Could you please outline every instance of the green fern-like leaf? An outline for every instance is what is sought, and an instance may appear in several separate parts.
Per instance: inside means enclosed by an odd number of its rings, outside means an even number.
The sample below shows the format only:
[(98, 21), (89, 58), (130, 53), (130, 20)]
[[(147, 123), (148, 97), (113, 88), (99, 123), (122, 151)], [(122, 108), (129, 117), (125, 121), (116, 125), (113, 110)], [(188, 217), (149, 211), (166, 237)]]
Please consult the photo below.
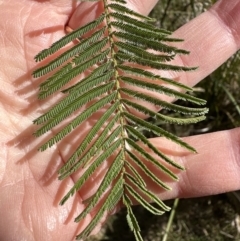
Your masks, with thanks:
[[(188, 54), (188, 51), (166, 44), (170, 42), (178, 42), (183, 40), (170, 37), (171, 32), (155, 28), (150, 17), (144, 16), (128, 8), (125, 0), (100, 0), (103, 5), (103, 12), (98, 18), (60, 39), (47, 49), (40, 52), (34, 59), (38, 62), (49, 57), (74, 40), (78, 40), (74, 46), (32, 73), (37, 78), (48, 74), (48, 78), (40, 84), (39, 99), (51, 98), (54, 93), (62, 93), (62, 99), (34, 121), (36, 125), (41, 125), (34, 134), (37, 137), (41, 136), (55, 128), (54, 135), (45, 142), (38, 150), (43, 151), (60, 142), (79, 126), (100, 110), (102, 114), (80, 143), (76, 143), (76, 147), (67, 161), (59, 171), (59, 180), (65, 179), (80, 169), (85, 171), (63, 198), (59, 204), (63, 205), (72, 196), (81, 189), (85, 182), (91, 178), (99, 167), (109, 164), (109, 167), (94, 195), (83, 203), (87, 206), (75, 219), (76, 223), (85, 218), (101, 201), (101, 206), (89, 224), (76, 239), (84, 239), (91, 233), (106, 212), (110, 212), (120, 202), (127, 206), (127, 221), (137, 241), (141, 240), (140, 228), (131, 208), (133, 201), (138, 203), (155, 215), (160, 215), (170, 210), (153, 192), (149, 191), (146, 183), (148, 179), (155, 183), (161, 188), (167, 190), (172, 189), (151, 170), (150, 166), (174, 181), (179, 180), (174, 170), (184, 170), (184, 168), (156, 147), (139, 131), (140, 127), (175, 143), (192, 152), (197, 152), (194, 148), (173, 134), (140, 118), (131, 112), (133, 110), (168, 123), (179, 124), (195, 123), (204, 120), (207, 109), (181, 106), (156, 97), (150, 93), (165, 95), (197, 105), (204, 105), (205, 101), (188, 94), (194, 90), (189, 87), (173, 80), (153, 73), (153, 70), (191, 71), (196, 68), (171, 65), (170, 61), (178, 54)], [(169, 111), (178, 112), (181, 117), (173, 117), (163, 113), (154, 111), (139, 103), (138, 100)], [(156, 202), (156, 207), (148, 202)], [(76, 82), (76, 76), (80, 79)]]

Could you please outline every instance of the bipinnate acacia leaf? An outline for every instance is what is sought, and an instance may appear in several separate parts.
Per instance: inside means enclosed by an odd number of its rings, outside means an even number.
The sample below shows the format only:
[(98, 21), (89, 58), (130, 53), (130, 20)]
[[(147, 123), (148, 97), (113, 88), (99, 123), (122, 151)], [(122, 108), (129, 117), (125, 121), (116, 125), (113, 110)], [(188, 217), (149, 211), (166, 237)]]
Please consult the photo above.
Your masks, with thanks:
[(131, 101), (124, 99), (126, 100), (122, 100), (124, 104), (135, 109), (136, 110), (144, 114), (152, 117), (156, 119), (161, 120), (168, 123), (177, 124), (187, 124), (196, 123), (200, 121), (205, 120), (205, 115), (194, 117), (181, 118), (173, 117), (155, 112), (143, 106)]
[[(80, 144), (80, 145), (69, 159), (67, 162), (59, 171), (60, 176), (58, 177), (63, 180), (63, 174), (66, 173), (68, 177), (71, 173), (67, 170), (71, 170), (72, 168), (77, 169), (79, 164), (80, 166), (82, 162), (83, 163), (84, 163), (88, 160), (90, 160), (102, 150), (104, 150), (105, 145), (107, 149), (107, 147), (111, 142), (111, 140), (118, 136), (121, 130), (121, 127), (117, 127), (115, 130), (111, 130), (115, 124), (115, 123), (119, 121), (120, 115), (116, 114), (101, 133), (97, 137), (96, 141), (91, 146), (87, 153), (83, 156), (82, 155), (84, 153), (82, 150), (82, 144)], [(118, 104), (116, 103), (115, 107)], [(108, 133), (111, 131), (111, 134)], [(88, 140), (87, 138), (84, 140)], [(82, 156), (82, 157), (80, 160), (81, 155)]]
[[(93, 112), (98, 110), (100, 109), (107, 104), (113, 100), (116, 93), (113, 92), (112, 94), (103, 98), (99, 101), (92, 105), (87, 109), (85, 110), (79, 115), (71, 122), (60, 131), (52, 138), (39, 148), (42, 151), (50, 147), (62, 139), (73, 130), (78, 126), (84, 121), (91, 116)], [(55, 122), (52, 124), (52, 121), (51, 123), (47, 125), (40, 128), (36, 135), (41, 135), (44, 129), (44, 127), (47, 129), (49, 129), (49, 125), (52, 125), (55, 124)]]
[(138, 125), (147, 130), (151, 131), (157, 135), (160, 136), (164, 137), (180, 145), (190, 151), (195, 152), (197, 151), (191, 146), (174, 135), (167, 131), (155, 125), (137, 117), (132, 114), (125, 112), (125, 115), (128, 120), (132, 123), (136, 125)]
[(122, 65), (121, 65), (117, 67), (119, 68), (125, 72), (134, 76), (138, 77), (142, 77), (148, 79), (157, 81), (158, 80), (157, 84), (159, 84), (162, 82), (164, 82), (170, 84), (171, 86), (175, 86), (180, 88), (186, 91), (193, 91), (193, 89), (189, 87), (171, 79), (166, 78), (155, 74), (149, 71), (143, 69), (131, 67), (132, 66)]
[[(51, 47), (42, 51), (38, 54), (35, 57), (36, 62), (41, 61), (47, 57), (53, 54), (66, 45), (72, 41), (78, 38), (88, 32), (95, 29), (100, 23), (104, 21), (105, 15), (103, 14), (96, 19), (80, 28), (73, 31), (50, 46)], [(36, 72), (33, 72), (33, 76), (34, 74)]]
[(80, 66), (77, 65), (81, 64), (81, 62), (79, 63), (77, 58), (73, 61), (75, 62), (77, 66), (74, 67), (69, 71), (57, 79), (51, 79), (51, 83), (48, 82), (48, 85), (44, 86), (45, 88), (40, 91), (39, 95), (39, 99), (43, 99), (48, 97), (50, 95), (57, 91), (73, 79), (91, 67), (96, 64), (100, 61), (104, 60), (107, 56), (109, 52), (109, 50), (107, 50), (95, 56), (91, 59), (87, 61)]
[[(154, 97), (147, 94), (141, 93), (138, 91), (133, 90), (125, 88), (121, 88), (121, 92), (122, 90), (123, 92), (131, 97), (135, 98), (137, 100), (143, 100), (152, 104), (156, 106), (162, 107), (162, 108), (180, 113), (186, 115), (202, 115), (206, 114), (208, 110), (205, 108), (191, 108), (174, 104), (170, 103)], [(167, 93), (164, 94), (168, 95)]]
[(131, 176), (126, 177), (128, 178), (131, 183), (134, 187), (134, 188), (138, 188), (143, 194), (151, 200), (155, 202), (159, 207), (160, 208), (164, 211), (170, 211), (171, 208), (164, 204), (163, 201), (160, 200), (155, 194), (148, 190), (147, 189), (146, 187), (139, 185), (138, 186), (134, 179), (131, 178)]
[[(156, 208), (141, 196), (138, 192), (133, 189), (130, 185), (126, 184), (126, 189), (128, 192), (132, 197), (133, 198), (140, 204), (150, 212), (155, 215), (161, 215), (165, 212), (160, 209), (160, 210)], [(130, 176), (128, 175), (127, 175), (128, 177)]]
[(127, 215), (126, 217), (128, 224), (129, 227), (134, 234), (136, 241), (143, 241), (143, 240), (140, 233), (141, 230), (139, 226), (136, 218), (133, 212), (131, 207), (132, 203), (130, 199), (127, 194), (124, 194), (123, 198), (123, 202), (127, 209)]
[[(191, 102), (195, 104), (205, 104), (205, 101), (203, 101), (200, 99), (184, 93), (181, 93), (175, 90), (162, 86), (152, 83), (147, 83), (143, 81), (129, 77), (121, 77), (121, 81), (122, 81), (128, 84), (156, 92), (180, 99), (182, 100)], [(122, 88), (122, 90), (125, 90), (125, 88)]]
[[(132, 202), (137, 202), (155, 215), (160, 215), (170, 210), (148, 187), (149, 183), (156, 183), (161, 190), (171, 190), (163, 178), (167, 177), (174, 181), (178, 181), (177, 172), (185, 169), (183, 167), (154, 145), (144, 135), (140, 130), (147, 130), (158, 136), (169, 140), (191, 152), (197, 152), (194, 148), (180, 138), (153, 123), (140, 118), (134, 112), (143, 114), (170, 124), (183, 124), (196, 123), (205, 119), (207, 109), (203, 107), (188, 107), (167, 102), (162, 96), (169, 96), (184, 103), (188, 102), (194, 105), (204, 105), (205, 101), (190, 95), (194, 89), (164, 76), (164, 71), (194, 71), (195, 67), (172, 65), (171, 61), (179, 54), (190, 54), (187, 50), (178, 48), (177, 43), (184, 40), (171, 37), (171, 32), (157, 28), (152, 24), (154, 20), (148, 16), (144, 16), (129, 8), (125, 0), (91, 0), (102, 5), (103, 12), (96, 19), (73, 31), (36, 55), (35, 60), (39, 62), (49, 57), (51, 60), (37, 69), (32, 73), (35, 78), (46, 76), (46, 80), (40, 83), (39, 100), (53, 98), (57, 92), (60, 100), (34, 121), (35, 125), (41, 125), (33, 134), (38, 137), (51, 132), (51, 137), (45, 141), (39, 149), (41, 151), (48, 149), (75, 134), (77, 128), (87, 121), (92, 125), (79, 143), (74, 143), (75, 149), (69, 153), (65, 163), (58, 171), (60, 181), (81, 170), (81, 175), (62, 199), (59, 204), (63, 205), (87, 183), (93, 179), (100, 167), (106, 167), (102, 180), (98, 183), (95, 193), (81, 204), (86, 207), (74, 220), (78, 222), (94, 211), (94, 215), (86, 227), (76, 238), (83, 239), (90, 235), (93, 230), (107, 213), (111, 212), (119, 203), (125, 205), (127, 212), (127, 222), (137, 241), (143, 241), (140, 232), (140, 228), (131, 208)], [(148, 108), (143, 103), (151, 104), (154, 108)], [(163, 109), (165, 113), (154, 111)], [(177, 117), (167, 113), (177, 113)], [(149, 201), (157, 204), (152, 205)], [(152, 171), (153, 166), (156, 170)]]
[(98, 212), (91, 221), (90, 223), (84, 230), (81, 234), (76, 237), (78, 239), (83, 239), (89, 236), (89, 235), (93, 230), (96, 226), (102, 217), (105, 212), (108, 212), (112, 210), (118, 203), (122, 197), (123, 193), (123, 187), (124, 181), (122, 177), (120, 177), (117, 181), (115, 185), (113, 186), (104, 203), (101, 207)]
[(104, 192), (109, 188), (115, 179), (120, 173), (123, 167), (124, 163), (123, 159), (124, 153), (122, 149), (118, 154), (105, 175), (103, 180), (100, 185), (100, 186), (94, 195), (88, 202), (87, 206), (83, 212), (77, 217), (76, 216), (75, 221), (79, 222), (82, 219), (92, 210), (92, 208), (96, 206)]
[[(136, 182), (145, 187), (147, 186), (147, 185), (139, 173), (136, 169), (132, 164), (131, 162), (126, 162), (126, 166), (129, 170), (131, 174), (132, 173), (134, 175)], [(126, 172), (128, 173), (127, 170)]]
[(126, 15), (125, 14), (140, 18), (141, 19), (144, 21), (156, 22), (155, 21), (155, 19), (150, 18), (150, 17), (139, 14), (139, 13), (129, 9), (129, 8), (126, 7), (126, 6), (113, 3), (109, 4), (106, 6), (114, 10), (119, 13), (119, 11), (122, 15)]
[(182, 42), (184, 40), (182, 39), (168, 37), (169, 35), (162, 31), (156, 31), (156, 29), (149, 27), (151, 28), (142, 28), (138, 26), (135, 26), (131, 24), (117, 21), (112, 21), (111, 24), (113, 26), (117, 29), (122, 31), (124, 32), (131, 33), (137, 36), (145, 38), (148, 38), (154, 41), (178, 42)]
[[(87, 39), (84, 39), (81, 43), (81, 44), (76, 45), (72, 48), (66, 51), (46, 65), (41, 67), (34, 72), (34, 77), (38, 77), (44, 75), (60, 66), (65, 62), (71, 58), (77, 55), (81, 54), (80, 58), (85, 58), (89, 56), (96, 51), (97, 51), (104, 46), (104, 40), (106, 43), (106, 39), (100, 40), (99, 42), (99, 38), (104, 34), (105, 28), (102, 28)], [(42, 85), (46, 85), (46, 80)], [(92, 46), (90, 45), (95, 44)], [(98, 41), (97, 43), (95, 42)]]
[(154, 158), (141, 147), (134, 142), (134, 141), (129, 138), (128, 137), (127, 141), (130, 146), (141, 156), (150, 162), (163, 172), (173, 179), (174, 180), (178, 180), (177, 176), (170, 170), (167, 168)]
[[(72, 102), (68, 104), (65, 108), (61, 110), (61, 112), (56, 115), (52, 118), (41, 128), (34, 135), (39, 136), (45, 133), (50, 130), (55, 126), (72, 114), (73, 112), (77, 110), (84, 105), (96, 98), (96, 96), (101, 96), (113, 87), (114, 83), (109, 83), (101, 86), (96, 87), (92, 89), (88, 92), (83, 94), (78, 97), (78, 93), (75, 93), (74, 97), (72, 98)], [(103, 102), (103, 106), (104, 105), (110, 102), (104, 101), (105, 99), (109, 101), (109, 97), (111, 99), (108, 95), (102, 99), (102, 100), (95, 104), (90, 107), (91, 108), (95, 108), (93, 107), (100, 106), (101, 107), (100, 103)], [(83, 112), (80, 116), (84, 113), (86, 113), (87, 112)], [(113, 95), (109, 95), (113, 97), (115, 96)], [(78, 123), (81, 124), (80, 120)]]
[(92, 146), (91, 149), (85, 155), (68, 170), (64, 173), (62, 173), (59, 177), (60, 180), (62, 180), (69, 176), (73, 173), (77, 171), (79, 168), (80, 167), (84, 167), (90, 162), (100, 153), (103, 151), (107, 151), (110, 146), (114, 140), (118, 137), (121, 131), (120, 127), (117, 127), (104, 141), (102, 145), (96, 150)]
[(142, 133), (136, 130), (136, 129), (129, 125), (127, 125), (126, 128), (135, 139), (142, 142), (144, 144), (156, 154), (163, 160), (176, 168), (182, 170), (184, 170), (184, 167), (180, 165), (174, 161), (172, 160), (163, 153), (156, 148)]
[(102, 163), (104, 160), (111, 156), (116, 149), (120, 146), (121, 142), (121, 140), (118, 140), (112, 144), (107, 150), (97, 157), (95, 161), (89, 165), (89, 166), (82, 176), (78, 179), (74, 185), (70, 190), (65, 196), (60, 203), (60, 204), (64, 204), (66, 200), (82, 187), (82, 186), (85, 182), (94, 172)]
[(145, 174), (147, 176), (154, 182), (159, 185), (159, 187), (165, 190), (171, 190), (171, 188), (158, 178), (147, 166), (148, 165), (145, 165), (141, 159), (139, 159), (136, 155), (129, 151), (126, 151), (130, 160), (136, 164)]

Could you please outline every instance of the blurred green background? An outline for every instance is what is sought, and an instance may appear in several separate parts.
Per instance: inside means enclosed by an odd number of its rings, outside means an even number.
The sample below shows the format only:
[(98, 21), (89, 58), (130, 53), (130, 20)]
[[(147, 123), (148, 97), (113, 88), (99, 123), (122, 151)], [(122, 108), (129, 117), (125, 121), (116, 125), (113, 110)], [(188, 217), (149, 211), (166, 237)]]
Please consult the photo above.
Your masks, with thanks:
[[(179, 200), (175, 210), (175, 215), (170, 223), (169, 222), (170, 213), (167, 213), (162, 216), (154, 216), (150, 214), (141, 207), (134, 207), (136, 216), (142, 229), (142, 235), (145, 241), (225, 241), (240, 240), (240, 192), (231, 193), (201, 198)], [(197, 134), (229, 129), (240, 126), (240, 98), (239, 94), (240, 86), (240, 54), (239, 51), (213, 73), (200, 83), (196, 88), (195, 95), (207, 100), (209, 111), (206, 121), (193, 125), (182, 126), (164, 125), (165, 128), (180, 136), (187, 136)], [(173, 31), (203, 12), (207, 10), (216, 1), (212, 0), (161, 0), (152, 12), (151, 16), (157, 19), (157, 26)], [(127, 225), (125, 218), (126, 214), (124, 209), (117, 214), (110, 217), (98, 235), (88, 238), (88, 241), (133, 241), (135, 240)], [(173, 206), (174, 200), (166, 201), (168, 205)], [(166, 236), (166, 232), (168, 223), (170, 224), (169, 229), (168, 236)], [(152, 133), (144, 133), (149, 137)], [(159, 123), (162, 127), (164, 123)], [(150, 119), (148, 121), (155, 121)]]

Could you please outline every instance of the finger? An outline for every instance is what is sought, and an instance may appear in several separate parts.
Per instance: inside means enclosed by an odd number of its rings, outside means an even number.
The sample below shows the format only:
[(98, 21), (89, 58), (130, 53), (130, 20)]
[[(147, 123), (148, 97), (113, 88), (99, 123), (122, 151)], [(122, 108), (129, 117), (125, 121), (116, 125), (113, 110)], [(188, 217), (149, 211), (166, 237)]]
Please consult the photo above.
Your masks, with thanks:
[(199, 66), (197, 71), (185, 73), (177, 73), (181, 82), (189, 86), (193, 86), (216, 69), (238, 50), (240, 46), (240, 2), (237, 0), (219, 0), (210, 10), (202, 14), (179, 29), (174, 34), (174, 36), (185, 39), (185, 41), (177, 47), (189, 50), (191, 52), (189, 56), (181, 56), (181, 58), (176, 59), (177, 64), (181, 64), (185, 66)]
[(132, 9), (133, 9), (138, 12), (145, 15), (148, 15), (152, 9), (153, 9), (156, 4), (157, 4), (158, 0), (151, 0), (147, 1), (143, 0), (129, 0), (128, 3), (129, 7)]
[(160, 138), (156, 138), (151, 140), (159, 149), (165, 149), (165, 152), (169, 151), (169, 155), (172, 155), (175, 161), (185, 166), (186, 170), (179, 174), (180, 181), (178, 182), (168, 184), (172, 187), (172, 191), (162, 193), (159, 190), (159, 196), (164, 199), (176, 198), (177, 197), (184, 198), (210, 195), (228, 192), (240, 189), (240, 128), (236, 129), (184, 138), (188, 143), (196, 148), (199, 154), (192, 154), (186, 155), (183, 150), (178, 147), (170, 145), (166, 145), (165, 141)]
[[(93, 20), (102, 13), (103, 9), (102, 1), (101, 3), (97, 2), (82, 2), (74, 12), (69, 20), (68, 25), (70, 28), (75, 29)], [(159, 0), (152, 0), (148, 1), (140, 0), (129, 0), (128, 3), (129, 8), (146, 15), (151, 11), (158, 1)]]
[[(237, 0), (220, 0), (208, 11), (202, 14), (182, 27), (174, 33), (174, 36), (185, 39), (183, 43), (178, 45), (179, 48), (186, 49), (192, 53), (188, 56), (182, 56), (174, 61), (178, 64), (182, 64), (186, 66), (200, 66), (197, 71), (185, 73), (170, 73), (171, 77), (180, 78), (181, 82), (191, 86), (193, 86), (213, 71), (223, 63), (239, 49), (240, 45), (240, 15), (238, 14), (240, 10), (240, 2)], [(82, 3), (73, 15), (69, 22), (69, 26), (73, 29), (79, 27), (79, 24), (84, 24), (85, 22), (95, 18), (100, 13), (96, 9), (100, 10), (98, 4), (94, 3)], [(131, 8), (144, 14), (147, 14), (152, 8), (157, 1), (147, 1), (133, 0), (128, 3)], [(82, 14), (89, 8), (90, 4), (96, 6), (89, 12), (92, 14)]]

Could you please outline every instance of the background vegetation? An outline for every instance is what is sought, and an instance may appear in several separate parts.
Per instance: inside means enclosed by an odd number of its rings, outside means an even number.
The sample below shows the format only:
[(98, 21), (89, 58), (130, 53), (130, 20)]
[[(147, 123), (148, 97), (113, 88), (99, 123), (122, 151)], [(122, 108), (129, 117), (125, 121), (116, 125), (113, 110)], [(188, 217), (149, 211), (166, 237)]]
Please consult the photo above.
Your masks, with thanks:
[[(170, 230), (166, 237), (166, 231), (169, 220), (170, 213), (159, 217), (153, 216), (140, 207), (135, 207), (135, 212), (140, 225), (142, 228), (142, 234), (145, 241), (221, 241), (240, 240), (240, 192), (235, 192), (209, 197), (180, 200), (175, 210), (175, 215), (170, 226)], [(229, 129), (240, 126), (240, 99), (239, 95), (240, 85), (240, 53), (237, 53), (218, 69), (198, 85), (196, 95), (208, 101), (209, 114), (207, 116), (207, 120), (196, 125), (188, 126), (166, 126), (164, 127), (180, 136), (184, 136)], [(157, 19), (157, 26), (173, 31), (196, 16), (205, 11), (216, 1), (212, 0), (161, 0), (151, 14)], [(125, 217), (125, 210), (123, 210), (111, 217), (97, 236), (88, 238), (88, 241), (134, 241), (134, 237), (128, 229)], [(166, 204), (173, 206), (175, 200), (170, 200)], [(149, 137), (152, 133), (144, 133)]]

